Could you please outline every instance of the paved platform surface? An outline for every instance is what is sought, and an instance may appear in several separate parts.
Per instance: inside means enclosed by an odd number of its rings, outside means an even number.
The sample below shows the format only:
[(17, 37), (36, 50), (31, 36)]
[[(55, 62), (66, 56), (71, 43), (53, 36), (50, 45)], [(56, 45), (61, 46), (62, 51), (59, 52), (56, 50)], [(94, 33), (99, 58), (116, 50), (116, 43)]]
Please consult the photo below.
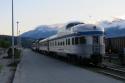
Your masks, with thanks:
[(23, 54), (22, 59), (19, 65), (18, 66), (15, 76), (14, 81), (13, 83), (124, 83), (120, 81), (109, 77), (107, 77), (103, 75), (86, 70), (82, 68), (76, 67), (65, 63), (48, 57), (46, 56), (42, 56), (41, 54), (35, 53), (27, 49), (25, 49), (24, 51), (23, 49)]

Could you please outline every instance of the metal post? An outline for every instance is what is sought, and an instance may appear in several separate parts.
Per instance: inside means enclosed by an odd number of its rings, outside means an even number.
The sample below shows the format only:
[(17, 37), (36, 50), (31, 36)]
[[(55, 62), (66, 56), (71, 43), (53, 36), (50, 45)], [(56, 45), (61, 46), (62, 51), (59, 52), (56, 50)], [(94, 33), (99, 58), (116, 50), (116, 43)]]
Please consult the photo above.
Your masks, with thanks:
[(13, 4), (13, 0), (12, 1), (12, 61), (14, 64), (15, 59), (14, 61), (14, 13)]

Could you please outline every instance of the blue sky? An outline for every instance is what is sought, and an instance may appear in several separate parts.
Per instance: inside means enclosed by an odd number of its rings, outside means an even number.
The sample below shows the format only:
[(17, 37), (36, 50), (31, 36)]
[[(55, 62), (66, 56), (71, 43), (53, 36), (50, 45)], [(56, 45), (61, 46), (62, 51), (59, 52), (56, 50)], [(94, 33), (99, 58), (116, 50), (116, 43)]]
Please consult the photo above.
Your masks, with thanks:
[[(125, 0), (14, 0), (14, 4), (15, 28), (16, 28), (16, 23), (17, 19), (20, 23), (19, 26), (21, 33), (35, 28), (36, 26), (40, 25), (49, 24), (47, 25), (54, 24), (63, 23), (71, 21), (82, 21), (86, 23), (88, 22), (90, 23), (94, 23), (97, 21), (106, 20), (110, 20), (114, 18), (115, 17), (124, 17), (125, 15)], [(11, 35), (11, 0), (0, 0), (0, 34), (4, 34)], [(16, 29), (14, 30), (16, 31)]]

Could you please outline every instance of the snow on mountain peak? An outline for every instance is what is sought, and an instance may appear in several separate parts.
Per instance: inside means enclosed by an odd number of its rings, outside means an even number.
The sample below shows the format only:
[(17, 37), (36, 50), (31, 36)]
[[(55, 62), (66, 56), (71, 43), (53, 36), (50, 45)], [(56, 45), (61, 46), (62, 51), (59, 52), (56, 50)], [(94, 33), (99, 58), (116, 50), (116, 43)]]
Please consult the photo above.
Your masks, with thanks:
[(118, 37), (125, 36), (125, 20), (123, 19), (116, 19), (110, 22), (108, 21), (103, 21), (97, 24), (100, 26), (105, 28), (105, 33), (106, 37), (109, 37), (107, 38), (112, 37)]
[(21, 35), (23, 37), (27, 37), (35, 39), (44, 38), (48, 37), (57, 33), (58, 29), (58, 28), (53, 26), (53, 27), (46, 25), (41, 25), (37, 27), (33, 30), (26, 32)]

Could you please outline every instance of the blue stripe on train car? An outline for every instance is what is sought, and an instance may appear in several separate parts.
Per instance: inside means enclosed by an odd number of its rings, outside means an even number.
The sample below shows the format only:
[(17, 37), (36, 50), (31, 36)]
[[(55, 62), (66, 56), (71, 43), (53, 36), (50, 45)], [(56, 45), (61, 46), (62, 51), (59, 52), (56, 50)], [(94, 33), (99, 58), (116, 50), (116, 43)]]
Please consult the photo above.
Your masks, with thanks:
[(52, 39), (51, 40), (59, 39), (64, 38), (76, 36), (80, 36), (85, 35), (83, 36), (88, 35), (92, 35), (90, 36), (95, 35), (104, 35), (104, 32), (102, 31), (89, 31), (85, 32), (79, 32), (66, 35)]
[(102, 31), (88, 31), (86, 32), (79, 32), (76, 34), (81, 35), (103, 35), (105, 33)]

